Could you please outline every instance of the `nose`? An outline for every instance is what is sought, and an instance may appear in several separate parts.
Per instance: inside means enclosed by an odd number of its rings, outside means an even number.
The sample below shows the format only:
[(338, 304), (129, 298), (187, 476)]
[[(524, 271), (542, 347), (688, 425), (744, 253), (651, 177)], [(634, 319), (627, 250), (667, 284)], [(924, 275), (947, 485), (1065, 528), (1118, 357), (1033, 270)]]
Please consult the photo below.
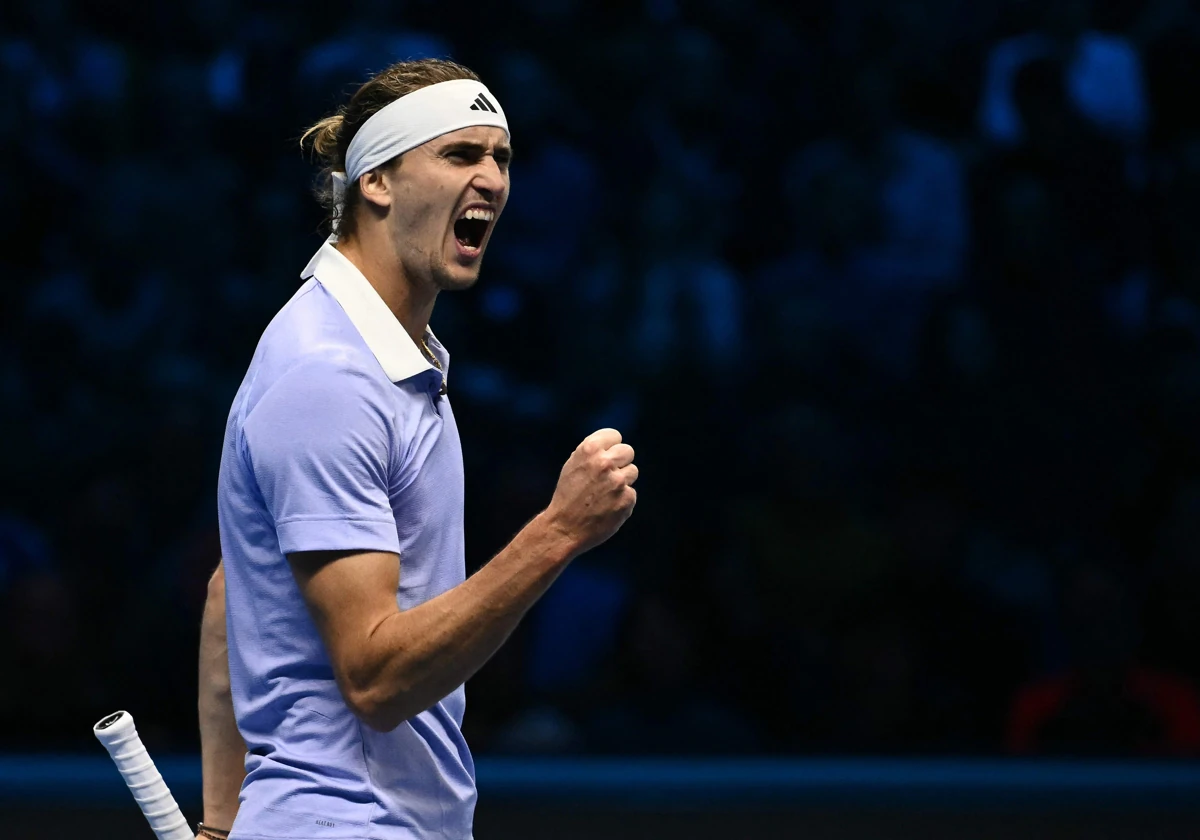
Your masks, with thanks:
[(487, 202), (499, 202), (503, 200), (508, 187), (508, 180), (505, 173), (496, 162), (492, 156), (488, 155), (483, 158), (478, 167), (473, 184), (476, 189)]

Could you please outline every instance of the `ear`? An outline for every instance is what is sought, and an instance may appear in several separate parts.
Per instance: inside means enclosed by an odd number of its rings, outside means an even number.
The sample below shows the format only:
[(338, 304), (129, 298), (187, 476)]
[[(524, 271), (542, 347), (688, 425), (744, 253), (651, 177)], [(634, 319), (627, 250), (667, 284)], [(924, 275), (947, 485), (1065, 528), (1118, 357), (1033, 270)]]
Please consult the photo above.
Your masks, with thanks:
[(368, 203), (381, 208), (389, 208), (392, 202), (392, 194), (386, 176), (385, 167), (380, 167), (363, 174), (359, 179), (359, 185), (362, 196)]

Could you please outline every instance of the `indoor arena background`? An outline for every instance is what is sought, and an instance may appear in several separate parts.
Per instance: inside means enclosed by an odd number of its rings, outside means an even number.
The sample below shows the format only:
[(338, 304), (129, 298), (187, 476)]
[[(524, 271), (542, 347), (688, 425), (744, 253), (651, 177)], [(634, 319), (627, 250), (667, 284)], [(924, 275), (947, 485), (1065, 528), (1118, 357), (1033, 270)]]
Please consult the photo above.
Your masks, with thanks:
[(99, 2), (11, 0), (0, 5), (0, 718), (0, 837), (149, 837), (90, 725), (108, 712), (128, 708), (189, 815), (198, 816), (196, 649), (206, 580), (218, 559), (214, 479), (226, 413), (257, 339), (320, 241), (311, 166), (296, 139), (370, 73), (404, 57), (447, 56), (473, 67), (504, 103), (514, 135), (513, 191), (474, 290), (440, 298), (432, 326), (453, 355), (450, 388), (464, 443), (468, 564), (480, 565), (549, 499), (563, 459), (588, 431), (616, 425), (638, 449), (638, 511), (618, 537), (571, 567), (469, 688), (466, 734), (481, 762), (478, 837), (1200, 837), (1200, 56), (1200, 8), (1186, 0), (804, 0), (629, 0), (451, 4), (429, 0)]

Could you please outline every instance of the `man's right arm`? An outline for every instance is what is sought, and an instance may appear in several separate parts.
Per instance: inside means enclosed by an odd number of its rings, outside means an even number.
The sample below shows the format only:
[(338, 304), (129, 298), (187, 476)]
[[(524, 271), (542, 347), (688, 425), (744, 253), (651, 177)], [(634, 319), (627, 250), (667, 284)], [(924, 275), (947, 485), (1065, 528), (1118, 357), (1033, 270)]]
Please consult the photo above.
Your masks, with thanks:
[(201, 627), (198, 706), (202, 769), (203, 822), (208, 826), (227, 831), (232, 825), (238, 809), (240, 788), (245, 775), (244, 763), (246, 748), (238, 729), (232, 704), (226, 631), (225, 580), (222, 561), (210, 579)]
[(399, 557), (389, 552), (308, 552), (289, 555), (293, 572), (328, 651), (341, 691), (350, 709), (371, 728), (386, 731), (434, 705), (473, 675), (500, 648), (524, 615), (574, 557), (609, 538), (628, 518), (636, 501), (634, 453), (615, 430), (605, 428), (586, 438), (565, 464), (551, 504), (516, 535), (510, 544), (464, 583), (412, 609), (399, 611), (395, 598), (399, 577)]

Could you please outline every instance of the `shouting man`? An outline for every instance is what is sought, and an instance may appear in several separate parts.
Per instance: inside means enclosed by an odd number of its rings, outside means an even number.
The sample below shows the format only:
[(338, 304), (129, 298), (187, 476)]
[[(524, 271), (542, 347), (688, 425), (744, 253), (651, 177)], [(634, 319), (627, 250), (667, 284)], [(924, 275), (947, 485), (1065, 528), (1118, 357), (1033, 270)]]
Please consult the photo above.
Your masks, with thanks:
[(219, 513), (223, 561), (213, 580), (202, 633), (200, 713), (206, 810), (198, 834), (219, 840), (287, 839), (406, 840), (471, 837), (476, 794), (473, 761), (463, 738), (464, 682), (489, 659), (571, 559), (615, 534), (635, 507), (633, 450), (614, 429), (589, 434), (566, 461), (549, 505), (469, 580), (465, 577), (462, 454), (447, 387), (450, 358), (427, 326), (440, 292), (471, 288), (509, 193), (510, 135), (500, 101), (467, 69), (447, 61), (423, 60), (395, 64), (363, 85), (338, 112), (309, 129), (304, 139), (327, 164), (325, 192), (334, 233), (303, 270), (304, 283), (265, 330), (228, 417), (219, 481)]

